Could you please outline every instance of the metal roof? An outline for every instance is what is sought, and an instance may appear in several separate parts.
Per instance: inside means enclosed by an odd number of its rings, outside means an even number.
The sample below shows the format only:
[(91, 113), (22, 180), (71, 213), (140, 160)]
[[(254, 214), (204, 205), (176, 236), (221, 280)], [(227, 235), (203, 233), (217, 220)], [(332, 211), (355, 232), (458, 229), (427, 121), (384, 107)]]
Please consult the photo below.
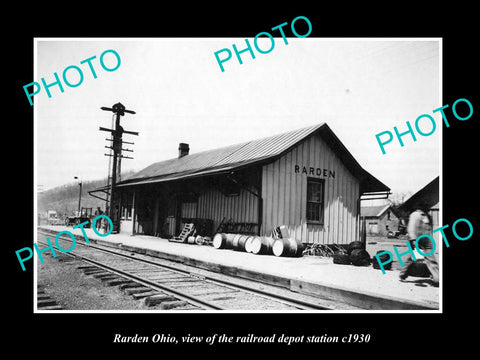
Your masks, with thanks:
[(418, 208), (439, 209), (439, 195), (440, 189), (439, 180), (439, 176), (437, 176), (425, 186), (419, 190), (399, 206), (400, 211), (409, 212), (416, 210)]
[(187, 155), (183, 157), (157, 162), (132, 175), (129, 179), (119, 182), (116, 186), (128, 186), (177, 180), (229, 172), (236, 169), (264, 162), (270, 162), (281, 156), (299, 143), (318, 132), (339, 156), (352, 173), (364, 183), (363, 190), (372, 192), (379, 191), (389, 191), (388, 187), (376, 179), (362, 168), (335, 135), (325, 122), (312, 126), (243, 143)]
[(393, 210), (394, 208), (389, 204), (385, 204), (387, 205), (371, 206), (362, 206), (361, 209), (361, 217), (380, 217), (387, 209), (391, 208)]

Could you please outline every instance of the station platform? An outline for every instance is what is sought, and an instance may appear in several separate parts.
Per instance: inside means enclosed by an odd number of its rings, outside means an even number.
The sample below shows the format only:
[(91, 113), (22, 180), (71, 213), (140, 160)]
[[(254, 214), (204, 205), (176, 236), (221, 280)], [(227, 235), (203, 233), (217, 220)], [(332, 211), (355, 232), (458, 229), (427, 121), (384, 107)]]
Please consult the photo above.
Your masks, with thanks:
[[(406, 310), (428, 312), (439, 312), (442, 284), (438, 287), (434, 287), (426, 282), (424, 278), (410, 277), (404, 282), (399, 281), (399, 270), (394, 268), (384, 274), (371, 266), (365, 267), (335, 264), (331, 257), (307, 256), (293, 258), (270, 255), (260, 255), (224, 249), (216, 249), (212, 246), (170, 242), (166, 239), (143, 235), (111, 234), (102, 238), (91, 229), (85, 229), (90, 242), (124, 249), (197, 267), (202, 269), (247, 279), (251, 279), (289, 289), (296, 292), (311, 295), (325, 296), (366, 310), (378, 310), (385, 311)], [(59, 232), (67, 230), (74, 234), (80, 244), (84, 241), (81, 230), (63, 226), (43, 225), (37, 228), (51, 233), (53, 238)]]

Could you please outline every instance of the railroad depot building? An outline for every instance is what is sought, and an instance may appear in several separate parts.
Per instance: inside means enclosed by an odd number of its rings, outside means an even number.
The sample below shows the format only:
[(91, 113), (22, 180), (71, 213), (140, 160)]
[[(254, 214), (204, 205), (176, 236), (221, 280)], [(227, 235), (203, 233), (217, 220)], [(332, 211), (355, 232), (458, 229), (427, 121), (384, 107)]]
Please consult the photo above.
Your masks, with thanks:
[(220, 229), (226, 232), (262, 235), (270, 235), (273, 228), (285, 225), (290, 235), (304, 243), (347, 244), (360, 238), (360, 199), (363, 194), (387, 194), (390, 189), (362, 168), (329, 127), (324, 123), (289, 132), (222, 148), (190, 154), (188, 144), (180, 144), (178, 158), (155, 163), (116, 185), (115, 190), (114, 215), (119, 223), (121, 233), (150, 235), (166, 238), (178, 235), (185, 223), (193, 222), (201, 236), (212, 236)]

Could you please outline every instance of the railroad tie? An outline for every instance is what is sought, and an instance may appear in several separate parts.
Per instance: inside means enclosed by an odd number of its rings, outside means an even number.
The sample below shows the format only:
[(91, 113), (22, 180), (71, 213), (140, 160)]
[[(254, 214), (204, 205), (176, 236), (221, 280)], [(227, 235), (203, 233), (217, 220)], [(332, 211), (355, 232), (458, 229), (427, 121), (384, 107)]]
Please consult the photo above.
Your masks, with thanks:
[(105, 282), (113, 281), (121, 279), (122, 278), (115, 274), (112, 274), (108, 276), (104, 276), (99, 278), (102, 282), (107, 283)]
[(105, 272), (101, 273), (97, 273), (93, 274), (93, 277), (96, 278), (101, 279), (107, 277), (111, 277), (109, 278), (115, 277), (115, 278), (118, 276), (113, 273), (109, 272)]
[(86, 270), (84, 272), (85, 275), (90, 275), (102, 273), (105, 273), (105, 270), (100, 268), (96, 268), (98, 269)]
[(37, 307), (42, 307), (47, 306), (56, 305), (56, 301), (50, 298), (46, 298), (48, 299), (37, 300)]
[(212, 298), (211, 301), (219, 301), (230, 300), (237, 299), (234, 297), (228, 296), (224, 296), (222, 297)]
[(37, 310), (64, 310), (62, 306), (58, 305), (53, 305), (49, 306), (45, 306), (40, 309), (40, 308)]
[(84, 270), (98, 269), (98, 267), (97, 266), (87, 265), (81, 265), (77, 266), (77, 269)]
[(153, 295), (145, 298), (145, 305), (148, 306), (154, 306), (158, 304), (161, 304), (162, 302), (177, 301), (178, 299), (171, 295), (163, 294), (159, 294), (157, 295)]
[(160, 303), (160, 308), (163, 310), (171, 310), (177, 308), (184, 307), (189, 305), (189, 303), (185, 301), (181, 301), (177, 300), (178, 301), (168, 301)]
[(148, 292), (135, 293), (131, 294), (134, 299), (136, 300), (140, 300), (147, 297), (154, 295), (156, 295), (160, 294), (158, 291), (152, 290)]
[(37, 287), (37, 310), (63, 310), (62, 306), (60, 305), (46, 293), (45, 292), (43, 288)]
[(142, 286), (143, 287), (139, 287), (129, 288), (124, 289), (124, 292), (129, 295), (141, 293), (150, 292), (151, 290), (150, 288)]
[(64, 255), (59, 255), (61, 256), (57, 256), (57, 260), (60, 262), (70, 262), (74, 260), (74, 258), (70, 256)]
[(106, 282), (104, 283), (108, 286), (114, 286), (126, 284), (133, 282), (131, 280), (119, 277), (116, 279), (107, 279), (103, 280), (103, 279), (101, 280)]
[(187, 305), (183, 306), (176, 307), (175, 310), (185, 311), (186, 310), (204, 310), (204, 309), (188, 303)]
[(142, 285), (134, 281), (130, 281), (122, 284), (118, 287), (122, 290), (129, 288), (141, 287)]

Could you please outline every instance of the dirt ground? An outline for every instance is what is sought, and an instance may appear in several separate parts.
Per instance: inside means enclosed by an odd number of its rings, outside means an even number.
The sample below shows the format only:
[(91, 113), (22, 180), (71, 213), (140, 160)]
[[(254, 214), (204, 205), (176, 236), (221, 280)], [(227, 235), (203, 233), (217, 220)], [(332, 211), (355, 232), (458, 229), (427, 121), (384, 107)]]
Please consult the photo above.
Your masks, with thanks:
[[(392, 252), (394, 255), (394, 247), (395, 245), (400, 253), (407, 251), (407, 244), (406, 246), (407, 237), (403, 236), (396, 238), (391, 239), (384, 236), (366, 236), (366, 249), (372, 258), (378, 251), (382, 251), (386, 250)], [(395, 255), (392, 264), (392, 269), (400, 270), (402, 268), (399, 263)]]
[(406, 242), (407, 238), (402, 236), (403, 237), (395, 238), (388, 238), (385, 236), (368, 236), (366, 237), (367, 247), (367, 251), (371, 250), (372, 251), (378, 249), (376, 248), (380, 249), (382, 246), (387, 247), (391, 247), (384, 250), (388, 250), (393, 251), (393, 245), (397, 246), (398, 247), (403, 246), (401, 247), (406, 247)]
[(62, 261), (49, 255), (43, 254), (44, 263), (37, 262), (37, 285), (41, 288), (65, 310), (157, 310), (157, 306), (150, 307), (145, 305), (143, 300), (136, 300), (122, 292), (123, 291), (114, 286), (106, 286), (102, 281), (91, 276), (87, 276), (77, 267), (86, 264), (80, 260)]

